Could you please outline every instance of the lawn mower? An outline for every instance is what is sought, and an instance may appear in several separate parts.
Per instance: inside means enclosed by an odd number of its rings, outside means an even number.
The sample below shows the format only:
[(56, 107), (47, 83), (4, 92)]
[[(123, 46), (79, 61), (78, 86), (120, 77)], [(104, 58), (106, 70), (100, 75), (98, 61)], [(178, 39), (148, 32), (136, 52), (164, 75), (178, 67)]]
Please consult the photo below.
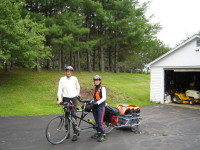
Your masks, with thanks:
[(172, 97), (172, 102), (176, 103), (180, 103), (180, 104), (184, 103), (188, 104), (188, 103), (192, 105), (194, 105), (196, 103), (200, 103), (200, 91), (192, 90), (188, 90), (184, 93), (175, 92), (173, 96)]

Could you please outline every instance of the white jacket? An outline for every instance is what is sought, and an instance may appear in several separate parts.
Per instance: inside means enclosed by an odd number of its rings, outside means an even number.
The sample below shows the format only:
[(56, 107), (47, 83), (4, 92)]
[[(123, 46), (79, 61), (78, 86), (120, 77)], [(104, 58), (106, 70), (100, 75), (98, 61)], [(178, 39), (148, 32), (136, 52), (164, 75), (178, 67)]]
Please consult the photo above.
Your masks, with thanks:
[(58, 95), (58, 100), (61, 101), (63, 97), (65, 97), (72, 98), (77, 96), (78, 94), (79, 96), (80, 90), (80, 86), (78, 80), (75, 76), (71, 76), (70, 78), (67, 78), (67, 76), (63, 76), (65, 77), (61, 77), (59, 83), (57, 97)]

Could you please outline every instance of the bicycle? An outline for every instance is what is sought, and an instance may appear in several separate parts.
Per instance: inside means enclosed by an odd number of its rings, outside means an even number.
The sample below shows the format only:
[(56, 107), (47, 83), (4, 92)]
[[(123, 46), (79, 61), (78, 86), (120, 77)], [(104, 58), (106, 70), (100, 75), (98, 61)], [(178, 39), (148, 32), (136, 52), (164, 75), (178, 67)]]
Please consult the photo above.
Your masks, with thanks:
[[(70, 135), (70, 127), (71, 123), (72, 125), (76, 130), (78, 135), (79, 135), (81, 130), (90, 129), (88, 128), (96, 129), (97, 126), (95, 122), (91, 120), (86, 120), (85, 117), (90, 113), (86, 108), (87, 105), (90, 105), (90, 99), (82, 100), (81, 101), (78, 97), (79, 102), (80, 102), (84, 103), (81, 111), (75, 109), (73, 103), (71, 102), (64, 102), (59, 105), (62, 105), (63, 107), (63, 114), (52, 119), (48, 124), (46, 128), (46, 137), (49, 142), (55, 145), (62, 143), (64, 140), (69, 139)], [(105, 122), (105, 130), (107, 134), (111, 132), (114, 127), (111, 123), (107, 122)], [(90, 126), (86, 127), (83, 127), (82, 128), (81, 123), (84, 122), (88, 124)], [(81, 113), (81, 117), (78, 116), (73, 113), (75, 112), (79, 112)]]

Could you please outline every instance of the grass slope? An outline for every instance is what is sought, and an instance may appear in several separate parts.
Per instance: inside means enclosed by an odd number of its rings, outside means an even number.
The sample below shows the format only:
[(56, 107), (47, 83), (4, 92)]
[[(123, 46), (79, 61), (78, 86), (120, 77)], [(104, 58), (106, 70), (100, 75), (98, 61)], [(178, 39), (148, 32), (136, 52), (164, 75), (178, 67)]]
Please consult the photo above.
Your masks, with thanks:
[[(59, 78), (65, 75), (65, 72), (59, 73), (55, 71), (44, 71), (40, 73), (32, 72), (34, 71), (19, 69), (21, 70), (13, 70), (10, 72), (4, 72), (0, 71), (0, 116), (30, 115), (49, 114), (53, 114), (62, 112), (60, 106), (56, 105), (57, 91)], [(150, 76), (145, 74), (111, 73), (101, 73), (97, 72), (91, 73), (85, 72), (77, 73), (75, 72), (74, 74), (78, 79), (81, 86), (81, 93), (83, 96), (83, 98), (89, 98), (90, 94), (93, 89), (93, 83), (92, 79), (94, 75), (98, 74), (102, 76), (103, 80), (103, 84), (107, 89), (107, 101), (110, 105), (115, 106), (118, 104), (131, 104), (140, 106), (154, 104), (149, 101), (149, 80)]]

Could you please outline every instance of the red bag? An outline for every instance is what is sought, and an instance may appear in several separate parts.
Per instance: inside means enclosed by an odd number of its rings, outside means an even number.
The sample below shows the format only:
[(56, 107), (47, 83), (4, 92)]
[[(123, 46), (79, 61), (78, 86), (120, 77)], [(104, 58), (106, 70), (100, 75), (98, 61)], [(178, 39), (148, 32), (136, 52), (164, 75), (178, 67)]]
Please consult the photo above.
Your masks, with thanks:
[(117, 124), (119, 120), (119, 116), (117, 115), (111, 115), (110, 120), (110, 121), (113, 125), (117, 125)]

